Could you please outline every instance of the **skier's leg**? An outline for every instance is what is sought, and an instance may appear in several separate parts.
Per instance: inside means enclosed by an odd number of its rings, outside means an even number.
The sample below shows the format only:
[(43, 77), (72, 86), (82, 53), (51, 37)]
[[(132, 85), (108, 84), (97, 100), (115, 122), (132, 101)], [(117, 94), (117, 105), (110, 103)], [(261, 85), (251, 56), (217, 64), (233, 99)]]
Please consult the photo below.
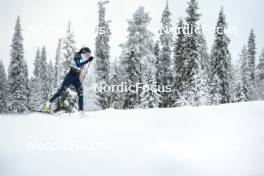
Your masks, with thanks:
[(78, 100), (79, 107), (79, 111), (83, 111), (83, 89), (82, 85), (80, 81), (80, 79), (77, 79), (74, 83), (75, 90), (76, 90), (78, 95), (79, 101)]
[(70, 75), (68, 73), (64, 80), (61, 87), (57, 92), (57, 93), (54, 94), (50, 100), (50, 104), (51, 103), (56, 100), (59, 96), (61, 96), (64, 91), (66, 91), (66, 90), (70, 85), (72, 81), (72, 79)]

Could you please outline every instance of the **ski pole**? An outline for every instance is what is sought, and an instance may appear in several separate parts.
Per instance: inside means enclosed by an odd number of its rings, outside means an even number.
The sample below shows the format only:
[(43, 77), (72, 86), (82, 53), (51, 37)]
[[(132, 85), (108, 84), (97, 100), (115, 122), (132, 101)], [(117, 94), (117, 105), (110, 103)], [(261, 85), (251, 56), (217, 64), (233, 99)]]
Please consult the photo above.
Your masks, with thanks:
[[(86, 68), (84, 73), (82, 77), (81, 78), (80, 83), (81, 81), (81, 85), (79, 86), (82, 86), (83, 82), (88, 71), (89, 65), (90, 67), (91, 62), (89, 62), (87, 67)], [(72, 106), (69, 114), (69, 119), (71, 115), (75, 104), (77, 99), (78, 93), (80, 90), (77, 90), (77, 94), (74, 99), (74, 102)]]

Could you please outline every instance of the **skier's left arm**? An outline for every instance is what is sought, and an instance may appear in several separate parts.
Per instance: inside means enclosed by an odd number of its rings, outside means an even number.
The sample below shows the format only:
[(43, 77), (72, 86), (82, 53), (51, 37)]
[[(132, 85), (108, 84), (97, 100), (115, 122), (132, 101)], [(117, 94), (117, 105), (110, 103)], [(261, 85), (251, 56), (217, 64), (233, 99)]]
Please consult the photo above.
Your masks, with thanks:
[(81, 61), (81, 57), (77, 58), (74, 59), (77, 67), (81, 67), (89, 62), (91, 62), (93, 60), (93, 56), (90, 56), (89, 58), (82, 62)]

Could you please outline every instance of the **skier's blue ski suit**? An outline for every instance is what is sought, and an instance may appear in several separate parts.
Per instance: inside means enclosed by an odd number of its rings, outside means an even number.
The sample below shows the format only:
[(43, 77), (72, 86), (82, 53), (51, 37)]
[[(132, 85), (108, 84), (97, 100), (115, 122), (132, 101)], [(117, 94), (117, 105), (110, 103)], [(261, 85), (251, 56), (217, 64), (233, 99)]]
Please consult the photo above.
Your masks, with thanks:
[(61, 96), (64, 91), (71, 85), (73, 85), (78, 95), (79, 101), (79, 110), (82, 111), (83, 109), (83, 90), (80, 79), (81, 68), (86, 64), (91, 61), (93, 60), (91, 59), (86, 59), (81, 56), (83, 55), (78, 54), (77, 53), (71, 63), (71, 67), (69, 72), (66, 76), (63, 82), (61, 87), (56, 94), (55, 93), (51, 99), (50, 98), (50, 103), (51, 103), (56, 100), (59, 96)]

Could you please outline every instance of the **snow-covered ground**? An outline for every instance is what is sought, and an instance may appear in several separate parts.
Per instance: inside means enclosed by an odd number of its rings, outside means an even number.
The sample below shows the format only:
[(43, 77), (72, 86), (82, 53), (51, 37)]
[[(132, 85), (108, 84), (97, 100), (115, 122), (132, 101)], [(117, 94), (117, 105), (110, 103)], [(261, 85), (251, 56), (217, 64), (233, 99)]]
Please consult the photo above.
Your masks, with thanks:
[(264, 101), (205, 107), (189, 107), (165, 109), (133, 110), (115, 110), (111, 109), (95, 112), (89, 112), (87, 118), (79, 119), (77, 112), (69, 119), (67, 114), (55, 115), (50, 115), (35, 113), (24, 115), (10, 115), (0, 116), (0, 176), (264, 176)]

